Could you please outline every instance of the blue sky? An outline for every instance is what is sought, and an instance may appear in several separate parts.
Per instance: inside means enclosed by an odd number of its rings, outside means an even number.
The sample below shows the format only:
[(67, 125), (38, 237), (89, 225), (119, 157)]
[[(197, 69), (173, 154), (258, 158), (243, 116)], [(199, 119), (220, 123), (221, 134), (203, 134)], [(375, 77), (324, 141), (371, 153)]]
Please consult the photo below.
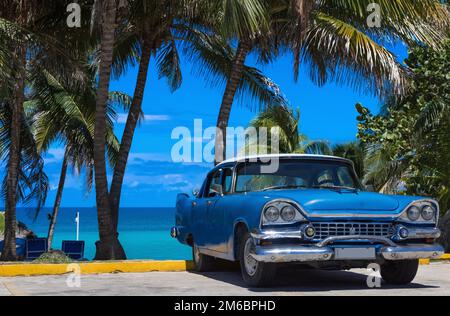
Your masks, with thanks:
[[(204, 127), (215, 126), (224, 87), (211, 88), (203, 78), (198, 77), (189, 63), (183, 63), (183, 86), (172, 94), (164, 79), (158, 80), (158, 76), (154, 68), (150, 71), (144, 98), (143, 108), (146, 118), (139, 127), (135, 136), (123, 188), (122, 207), (147, 207), (174, 206), (176, 195), (181, 192), (191, 192), (194, 187), (199, 187), (205, 175), (212, 166), (207, 163), (174, 163), (171, 159), (171, 148), (178, 141), (171, 139), (172, 129), (182, 125), (193, 131), (194, 119), (202, 119)], [(292, 72), (292, 58), (286, 54), (271, 65), (256, 66), (279, 85), (293, 107), (299, 107), (301, 112), (301, 132), (314, 140), (326, 140), (333, 144), (355, 140), (357, 130), (356, 119), (357, 113), (354, 106), (358, 101), (375, 112), (379, 111), (380, 103), (376, 98), (353, 90), (349, 87), (339, 86), (331, 83), (319, 88), (310, 81), (306, 73), (302, 72), (298, 82), (294, 82)], [(63, 207), (91, 207), (95, 205), (95, 197), (93, 193), (88, 194), (83, 183), (85, 177), (70, 174), (67, 180), (62, 203)], [(55, 144), (46, 156), (46, 170), (52, 186), (47, 199), (47, 205), (52, 206), (55, 197), (63, 151), (62, 146)], [(229, 126), (248, 126), (249, 121), (257, 114), (244, 107), (248, 102), (234, 104)], [(119, 80), (112, 82), (111, 90), (118, 90), (133, 95), (137, 69), (130, 67), (125, 75)], [(126, 116), (121, 114), (117, 123), (116, 132), (120, 139), (122, 133)], [(405, 47), (397, 47), (393, 49), (401, 61), (406, 57)], [(247, 63), (254, 66), (254, 58), (249, 57)]]

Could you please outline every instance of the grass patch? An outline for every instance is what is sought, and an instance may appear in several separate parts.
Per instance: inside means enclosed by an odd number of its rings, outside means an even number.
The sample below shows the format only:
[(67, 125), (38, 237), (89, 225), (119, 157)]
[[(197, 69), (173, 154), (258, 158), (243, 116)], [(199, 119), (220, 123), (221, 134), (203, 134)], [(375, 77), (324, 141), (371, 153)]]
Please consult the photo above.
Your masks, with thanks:
[(71, 258), (67, 256), (63, 253), (59, 251), (54, 251), (52, 252), (45, 253), (40, 256), (40, 257), (33, 261), (33, 263), (56, 264), (70, 263), (74, 262)]

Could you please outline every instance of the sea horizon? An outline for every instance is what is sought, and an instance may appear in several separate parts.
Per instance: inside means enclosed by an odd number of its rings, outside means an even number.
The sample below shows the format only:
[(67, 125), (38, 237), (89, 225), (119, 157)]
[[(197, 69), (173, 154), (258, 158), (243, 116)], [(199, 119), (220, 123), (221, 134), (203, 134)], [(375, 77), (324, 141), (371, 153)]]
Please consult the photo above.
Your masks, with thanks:
[[(181, 260), (191, 259), (191, 248), (181, 244), (170, 236), (170, 229), (175, 223), (175, 208), (171, 207), (125, 207), (120, 209), (119, 232), (119, 239), (126, 252), (128, 259)], [(76, 240), (76, 225), (75, 220), (77, 211), (80, 215), (79, 239), (85, 241), (85, 258), (89, 260), (93, 259), (95, 255), (95, 242), (99, 239), (98, 232), (97, 212), (95, 207), (62, 207), (58, 216), (53, 244), (54, 250), (60, 250), (62, 240)], [(41, 210), (34, 221), (34, 208), (17, 208), (17, 219), (23, 223), (39, 237), (47, 237), (49, 222), (48, 215), (52, 213), (52, 207), (46, 207)]]

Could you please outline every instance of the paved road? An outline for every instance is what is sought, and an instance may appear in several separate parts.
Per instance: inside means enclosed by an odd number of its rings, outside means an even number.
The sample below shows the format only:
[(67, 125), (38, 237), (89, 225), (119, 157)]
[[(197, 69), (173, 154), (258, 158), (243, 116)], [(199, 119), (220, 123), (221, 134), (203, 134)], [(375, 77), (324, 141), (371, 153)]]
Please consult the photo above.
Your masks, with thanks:
[[(175, 296), (192, 295), (204, 296), (209, 295), (227, 296), (234, 295), (385, 295), (416, 295), (421, 294), (450, 296), (450, 263), (441, 262), (421, 267), (418, 275), (413, 284), (406, 286), (389, 286), (383, 283), (379, 289), (369, 289), (366, 282), (368, 272), (364, 270), (353, 270), (349, 272), (288, 269), (281, 271), (279, 278), (273, 287), (265, 289), (247, 289), (242, 282), (238, 271), (215, 272), (203, 274), (199, 274), (187, 272), (155, 272), (149, 273), (125, 274), (81, 275), (81, 287), (67, 287), (68, 276), (52, 276), (30, 277), (0, 278), (0, 295), (131, 295), (171, 295)], [(69, 277), (69, 283), (74, 284), (74, 279)]]

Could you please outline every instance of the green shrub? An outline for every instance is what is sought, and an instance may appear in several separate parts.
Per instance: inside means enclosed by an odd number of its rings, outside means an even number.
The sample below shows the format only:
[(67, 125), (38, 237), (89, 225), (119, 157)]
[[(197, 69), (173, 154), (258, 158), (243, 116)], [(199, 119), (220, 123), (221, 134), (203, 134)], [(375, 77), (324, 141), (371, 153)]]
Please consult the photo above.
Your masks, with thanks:
[(54, 251), (46, 253), (45, 253), (40, 256), (40, 257), (33, 261), (35, 263), (45, 263), (52, 264), (69, 263), (73, 262), (73, 260), (60, 251)]

